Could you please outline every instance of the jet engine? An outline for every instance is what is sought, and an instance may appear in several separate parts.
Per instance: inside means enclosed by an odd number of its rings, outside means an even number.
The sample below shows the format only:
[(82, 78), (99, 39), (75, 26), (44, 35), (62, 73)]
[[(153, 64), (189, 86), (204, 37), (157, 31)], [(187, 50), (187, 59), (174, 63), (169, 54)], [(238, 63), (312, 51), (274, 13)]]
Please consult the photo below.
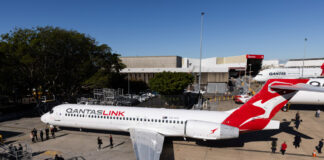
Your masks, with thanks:
[(207, 140), (226, 139), (235, 138), (239, 137), (239, 129), (235, 127), (230, 126), (218, 123), (203, 121), (190, 120), (186, 122), (185, 129), (185, 136), (188, 137), (199, 139)]

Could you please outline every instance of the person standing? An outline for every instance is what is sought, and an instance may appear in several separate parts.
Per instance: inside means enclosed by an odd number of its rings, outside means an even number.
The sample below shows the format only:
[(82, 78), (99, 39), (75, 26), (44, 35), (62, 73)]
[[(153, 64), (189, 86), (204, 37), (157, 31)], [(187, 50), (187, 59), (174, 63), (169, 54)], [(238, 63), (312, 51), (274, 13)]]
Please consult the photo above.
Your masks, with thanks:
[(287, 147), (287, 145), (285, 141), (284, 141), (281, 146), (281, 151), (282, 155), (284, 155), (286, 151)]
[(34, 138), (34, 134), (32, 130), (30, 133), (30, 137), (32, 142), (35, 143)]
[(18, 149), (18, 153), (19, 157), (22, 157), (23, 155), (23, 148), (21, 144), (19, 142)]
[(40, 130), (40, 136), (42, 142), (43, 140), (43, 132), (44, 131)]
[(100, 137), (97, 137), (97, 142), (98, 146), (97, 151), (101, 150), (102, 140)]
[(47, 126), (46, 125), (45, 132), (46, 136), (46, 140), (50, 139), (49, 138), (49, 130)]
[(300, 120), (300, 116), (299, 111), (298, 111), (295, 116), (295, 120), (298, 121)]
[(277, 144), (277, 139), (273, 139), (271, 145), (272, 153), (275, 153), (276, 152)]
[(321, 153), (319, 154), (323, 153), (321, 152), (323, 145), (324, 138), (323, 140), (322, 138), (319, 142), (318, 146), (314, 147), (317, 149), (318, 153)]
[(38, 141), (37, 132), (36, 128), (34, 128), (33, 131), (34, 136), (36, 143)]
[(111, 133), (110, 136), (110, 147), (113, 148), (113, 139)]
[(55, 130), (52, 126), (51, 131), (52, 138), (55, 138)]
[(318, 109), (315, 114), (315, 117), (318, 118), (320, 117), (320, 112), (322, 112)]

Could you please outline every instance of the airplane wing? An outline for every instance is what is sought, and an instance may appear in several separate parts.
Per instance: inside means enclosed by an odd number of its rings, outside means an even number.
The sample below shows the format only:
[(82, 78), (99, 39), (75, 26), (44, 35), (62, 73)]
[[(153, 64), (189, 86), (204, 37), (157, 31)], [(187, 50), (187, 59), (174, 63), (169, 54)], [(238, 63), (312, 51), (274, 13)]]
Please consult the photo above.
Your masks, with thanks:
[(160, 155), (162, 151), (164, 140), (164, 136), (156, 132), (148, 130), (142, 129), (130, 129), (131, 140), (132, 140), (134, 150), (136, 155), (136, 159), (139, 160), (158, 160), (160, 159)]
[(318, 92), (324, 92), (324, 88), (312, 86), (313, 85), (303, 84), (299, 83), (301, 84), (291, 85), (272, 85), (271, 88), (274, 89), (289, 90), (307, 91)]

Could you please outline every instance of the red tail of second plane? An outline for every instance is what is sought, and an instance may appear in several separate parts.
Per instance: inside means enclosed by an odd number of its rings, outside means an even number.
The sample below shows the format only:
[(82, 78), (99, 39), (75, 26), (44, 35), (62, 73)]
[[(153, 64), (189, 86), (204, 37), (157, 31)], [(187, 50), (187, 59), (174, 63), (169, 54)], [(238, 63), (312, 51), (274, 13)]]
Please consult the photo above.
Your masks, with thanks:
[[(272, 79), (268, 80), (261, 90), (246, 103), (239, 108), (232, 112), (222, 123), (223, 124), (239, 128), (240, 131), (245, 131), (262, 130), (268, 125), (271, 120), (280, 109), (296, 94), (298, 90), (306, 90), (302, 87), (297, 87), (299, 85), (307, 83), (308, 79)], [(279, 127), (279, 121), (278, 124)]]

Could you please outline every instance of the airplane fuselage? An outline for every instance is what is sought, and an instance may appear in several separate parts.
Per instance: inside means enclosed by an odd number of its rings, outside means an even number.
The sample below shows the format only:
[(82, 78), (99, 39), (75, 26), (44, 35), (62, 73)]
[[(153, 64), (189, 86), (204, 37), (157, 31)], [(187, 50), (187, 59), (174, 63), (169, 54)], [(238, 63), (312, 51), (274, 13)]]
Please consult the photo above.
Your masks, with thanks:
[(127, 132), (131, 128), (140, 128), (144, 129), (148, 128), (164, 135), (169, 136), (185, 136), (185, 125), (188, 120), (205, 121), (213, 123), (221, 123), (230, 114), (226, 112), (208, 111), (187, 110), (181, 109), (148, 108), (134, 107), (99, 106), (95, 105), (66, 104), (55, 107), (52, 113), (47, 113), (47, 119), (42, 119), (42, 121), (53, 125), (78, 128), (83, 128), (118, 131), (123, 131)]

